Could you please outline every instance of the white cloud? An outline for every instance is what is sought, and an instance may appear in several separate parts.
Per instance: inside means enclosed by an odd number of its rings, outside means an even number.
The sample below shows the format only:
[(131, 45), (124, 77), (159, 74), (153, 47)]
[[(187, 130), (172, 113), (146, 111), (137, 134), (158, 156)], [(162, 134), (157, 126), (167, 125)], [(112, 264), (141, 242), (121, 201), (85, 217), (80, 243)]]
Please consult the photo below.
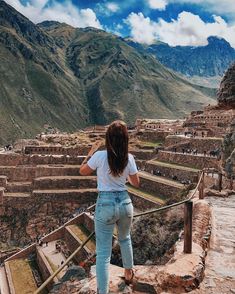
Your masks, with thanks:
[[(214, 13), (221, 14), (225, 14), (231, 18), (231, 19), (235, 20), (235, 1), (233, 0), (165, 0), (165, 2), (174, 4), (179, 3), (183, 4), (184, 3), (194, 4), (198, 5), (202, 7), (208, 11)], [(156, 1), (158, 0), (154, 0)]]
[(98, 28), (102, 28), (100, 23), (96, 16), (95, 12), (91, 8), (85, 9), (79, 9), (69, 0), (60, 3), (55, 1), (49, 2), (46, 0), (32, 0), (24, 5), (18, 0), (6, 0), (7, 3), (11, 5), (20, 12), (31, 20), (36, 23), (41, 22), (47, 20), (53, 20), (66, 23), (71, 25), (75, 27), (85, 27), (90, 26)]
[(114, 13), (118, 11), (119, 9), (119, 8), (118, 4), (113, 2), (110, 2), (106, 4), (106, 6), (108, 10)]
[(167, 0), (148, 0), (148, 4), (151, 9), (165, 10), (166, 7), (168, 3), (167, 4)]
[(125, 22), (130, 26), (131, 30), (131, 35), (136, 42), (150, 44), (155, 40), (156, 36), (156, 23), (152, 22), (149, 17), (145, 18), (143, 14), (141, 12), (137, 14), (132, 12), (128, 17)]
[(176, 20), (172, 19), (170, 23), (160, 18), (157, 22), (153, 21), (148, 17), (144, 17), (143, 13), (130, 13), (126, 21), (129, 25), (131, 30), (131, 35), (135, 41), (142, 43), (151, 44), (156, 40), (160, 40), (173, 46), (180, 45), (189, 45), (193, 46), (206, 45), (208, 36), (217, 36), (226, 39), (235, 49), (235, 25), (229, 25), (222, 17), (213, 15), (214, 22), (208, 23), (204, 22), (199, 16), (189, 12), (184, 11), (179, 14)]

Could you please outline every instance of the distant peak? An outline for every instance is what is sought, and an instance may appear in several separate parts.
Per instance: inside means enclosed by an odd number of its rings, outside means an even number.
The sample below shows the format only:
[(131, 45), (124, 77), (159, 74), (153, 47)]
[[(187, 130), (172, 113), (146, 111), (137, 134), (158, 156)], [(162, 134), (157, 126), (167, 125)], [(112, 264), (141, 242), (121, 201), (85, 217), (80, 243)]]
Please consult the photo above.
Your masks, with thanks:
[(44, 21), (42, 22), (37, 24), (37, 26), (38, 26), (43, 29), (50, 29), (48, 30), (61, 27), (71, 27), (71, 26), (65, 23), (63, 23), (56, 21)]
[(229, 46), (230, 46), (229, 42), (228, 42), (223, 38), (216, 36), (211, 36), (207, 38), (208, 43), (211, 44), (220, 44), (225, 45), (225, 44)]

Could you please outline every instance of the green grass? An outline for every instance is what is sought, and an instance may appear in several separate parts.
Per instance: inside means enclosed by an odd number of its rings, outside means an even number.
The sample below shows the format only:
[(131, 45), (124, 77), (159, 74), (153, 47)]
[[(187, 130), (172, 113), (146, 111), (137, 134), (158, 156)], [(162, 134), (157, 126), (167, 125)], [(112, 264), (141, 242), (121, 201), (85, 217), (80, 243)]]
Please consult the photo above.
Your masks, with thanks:
[(195, 172), (199, 172), (201, 170), (196, 168), (195, 168), (182, 165), (173, 163), (165, 162), (157, 160), (156, 160), (151, 161), (157, 164), (155, 165), (164, 166), (162, 167), (176, 168), (178, 169), (191, 171)]
[(162, 145), (164, 143), (162, 142), (158, 142), (144, 141), (140, 141), (139, 144), (142, 145), (152, 147), (157, 147)]
[(31, 268), (27, 259), (14, 259), (16, 260), (11, 260), (7, 262), (11, 271), (12, 279), (15, 291), (16, 294), (33, 294), (35, 290), (36, 292), (37, 286), (33, 276)]

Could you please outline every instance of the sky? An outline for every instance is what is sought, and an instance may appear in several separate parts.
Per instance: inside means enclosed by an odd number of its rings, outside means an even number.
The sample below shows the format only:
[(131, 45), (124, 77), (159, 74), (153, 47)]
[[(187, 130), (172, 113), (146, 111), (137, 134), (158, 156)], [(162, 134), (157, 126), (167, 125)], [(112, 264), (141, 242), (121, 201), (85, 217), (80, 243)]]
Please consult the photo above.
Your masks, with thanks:
[(116, 0), (17, 0), (4, 0), (35, 23), (41, 22), (45, 20), (54, 20), (67, 23), (75, 27), (83, 27), (92, 26), (118, 35), (124, 37), (129, 37), (137, 42), (145, 44), (152, 44), (157, 41), (161, 41), (167, 43), (172, 46), (182, 45), (197, 46), (203, 46), (207, 44), (207, 38), (210, 36), (216, 36), (226, 39), (235, 49), (235, 0)]

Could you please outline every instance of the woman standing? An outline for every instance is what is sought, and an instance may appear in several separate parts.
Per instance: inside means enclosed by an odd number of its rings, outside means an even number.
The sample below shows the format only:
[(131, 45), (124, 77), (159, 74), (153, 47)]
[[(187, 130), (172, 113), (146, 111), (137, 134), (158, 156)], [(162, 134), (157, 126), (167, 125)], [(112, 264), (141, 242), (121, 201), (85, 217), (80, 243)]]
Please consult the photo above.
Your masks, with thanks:
[(133, 253), (130, 232), (133, 215), (133, 206), (127, 191), (126, 184), (127, 178), (133, 186), (138, 187), (139, 183), (138, 171), (136, 165), (133, 155), (128, 153), (128, 131), (125, 123), (121, 121), (114, 121), (108, 128), (106, 135), (106, 150), (102, 151), (96, 151), (100, 146), (100, 142), (93, 145), (87, 157), (82, 164), (80, 171), (80, 175), (88, 175), (92, 174), (94, 170), (97, 170), (98, 196), (96, 205), (95, 220), (96, 244), (96, 254), (97, 252), (96, 264), (97, 286), (99, 294), (107, 294), (109, 291), (109, 267), (112, 248), (112, 237), (115, 224), (117, 225), (118, 231), (118, 239), (120, 245), (126, 283), (130, 284), (134, 276), (133, 267)]

